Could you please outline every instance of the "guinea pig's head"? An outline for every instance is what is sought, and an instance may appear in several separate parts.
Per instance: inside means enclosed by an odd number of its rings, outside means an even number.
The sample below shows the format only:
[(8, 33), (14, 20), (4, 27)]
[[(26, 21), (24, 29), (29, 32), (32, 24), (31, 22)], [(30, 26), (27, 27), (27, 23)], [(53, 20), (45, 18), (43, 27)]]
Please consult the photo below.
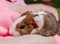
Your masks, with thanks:
[[(35, 23), (34, 19), (35, 15), (31, 14), (27, 15), (26, 15), (24, 19), (16, 25), (16, 26), (15, 30), (19, 32), (21, 35), (30, 34), (32, 30), (38, 27)], [(22, 17), (24, 17), (23, 15)]]
[(26, 13), (22, 14), (22, 16), (20, 17), (14, 22), (9, 30), (10, 34), (11, 34), (15, 36), (23, 35), (28, 34), (30, 34), (32, 30), (38, 27), (34, 20), (34, 17), (38, 15), (35, 14), (31, 14), (31, 12), (27, 12), (29, 11), (25, 12)]
[(45, 36), (54, 36), (58, 31), (58, 23), (54, 16), (51, 14), (50, 14), (43, 12), (37, 12), (35, 13), (27, 11), (27, 13), (26, 11), (23, 15), (22, 13), (22, 16), (17, 19), (11, 26), (9, 30), (10, 34), (14, 35), (12, 36), (17, 36), (31, 34), (35, 34)]

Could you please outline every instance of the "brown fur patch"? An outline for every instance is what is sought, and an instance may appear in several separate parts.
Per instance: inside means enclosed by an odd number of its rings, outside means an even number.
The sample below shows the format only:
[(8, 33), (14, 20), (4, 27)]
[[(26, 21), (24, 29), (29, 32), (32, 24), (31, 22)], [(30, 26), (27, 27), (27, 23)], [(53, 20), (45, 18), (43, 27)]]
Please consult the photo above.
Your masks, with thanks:
[[(22, 36), (23, 35), (26, 34), (30, 34), (30, 33), (34, 28), (33, 24), (32, 26), (33, 19), (35, 15), (31, 14), (30, 15), (26, 15), (28, 16), (21, 22), (16, 25), (16, 31), (20, 32)], [(24, 25), (26, 26), (22, 29), (20, 29), (20, 25), (21, 26)]]

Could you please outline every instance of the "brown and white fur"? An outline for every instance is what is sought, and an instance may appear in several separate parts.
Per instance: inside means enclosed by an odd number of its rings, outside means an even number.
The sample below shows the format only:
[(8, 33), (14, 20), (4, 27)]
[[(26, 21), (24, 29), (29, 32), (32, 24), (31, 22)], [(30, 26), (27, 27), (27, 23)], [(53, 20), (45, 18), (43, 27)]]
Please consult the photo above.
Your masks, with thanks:
[[(9, 33), (15, 36), (25, 35), (30, 34), (35, 34), (49, 37), (50, 36), (54, 36), (58, 31), (58, 23), (54, 16), (52, 14), (48, 14), (48, 13), (41, 11), (43, 12), (37, 12), (35, 13), (27, 11), (28, 12), (26, 12), (13, 23), (11, 27), (9, 32), (11, 32)], [(37, 22), (39, 23), (36, 23)]]

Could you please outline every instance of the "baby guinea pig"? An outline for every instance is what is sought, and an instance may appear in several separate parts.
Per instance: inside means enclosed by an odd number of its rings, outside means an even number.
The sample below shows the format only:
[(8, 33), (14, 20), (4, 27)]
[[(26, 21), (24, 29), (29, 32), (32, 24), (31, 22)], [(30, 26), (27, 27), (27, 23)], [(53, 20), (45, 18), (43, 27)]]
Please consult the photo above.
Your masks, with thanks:
[(12, 36), (17, 36), (31, 34), (35, 34), (44, 36), (49, 37), (50, 36), (54, 36), (58, 31), (58, 27), (59, 29), (58, 24), (58, 23), (54, 15), (53, 15), (49, 13), (47, 13), (43, 11), (34, 13), (35, 12), (26, 11), (28, 12), (23, 13), (22, 16), (17, 19), (11, 26), (9, 30), (10, 34), (14, 35)]

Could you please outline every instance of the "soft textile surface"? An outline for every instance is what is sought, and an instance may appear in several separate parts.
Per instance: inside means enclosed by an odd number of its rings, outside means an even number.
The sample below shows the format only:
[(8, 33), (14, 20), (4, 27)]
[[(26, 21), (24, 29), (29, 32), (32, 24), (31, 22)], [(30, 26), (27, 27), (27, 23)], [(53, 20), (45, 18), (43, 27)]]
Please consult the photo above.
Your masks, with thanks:
[[(16, 20), (16, 18), (17, 18), (22, 15), (17, 13), (18, 13), (9, 9), (6, 3), (5, 0), (0, 0), (0, 36), (2, 32), (2, 35), (4, 35), (5, 36), (8, 33), (8, 30), (10, 26), (14, 22), (14, 20)], [(3, 32), (4, 29), (4, 32)], [(4, 33), (5, 33), (5, 34)]]
[(23, 0), (10, 0), (13, 2), (7, 2), (9, 1), (6, 2), (8, 6), (8, 7), (17, 12), (18, 12), (22, 11), (20, 10), (23, 9), (24, 5), (25, 7), (26, 5)]

